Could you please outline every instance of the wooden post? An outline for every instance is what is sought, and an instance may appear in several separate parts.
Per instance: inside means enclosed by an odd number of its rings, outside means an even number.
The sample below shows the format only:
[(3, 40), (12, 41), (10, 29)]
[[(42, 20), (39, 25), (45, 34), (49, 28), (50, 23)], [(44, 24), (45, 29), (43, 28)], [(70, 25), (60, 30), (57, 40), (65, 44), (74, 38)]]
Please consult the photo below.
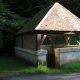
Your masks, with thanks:
[(41, 34), (37, 34), (37, 50), (40, 50), (40, 46), (41, 38)]
[(22, 47), (23, 49), (24, 37), (24, 36), (22, 36)]
[(40, 50), (40, 47), (45, 39), (47, 35), (45, 35), (37, 34), (37, 50)]

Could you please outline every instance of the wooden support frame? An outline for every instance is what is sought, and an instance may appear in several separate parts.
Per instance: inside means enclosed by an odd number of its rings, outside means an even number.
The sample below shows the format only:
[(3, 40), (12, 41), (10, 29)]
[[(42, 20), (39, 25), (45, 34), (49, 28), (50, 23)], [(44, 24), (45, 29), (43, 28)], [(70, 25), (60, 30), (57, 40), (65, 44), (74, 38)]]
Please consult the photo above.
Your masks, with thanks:
[(45, 39), (47, 35), (41, 34), (37, 34), (37, 43), (36, 47), (37, 45), (37, 50), (40, 50), (40, 47)]
[(41, 35), (41, 40), (40, 44), (41, 46), (43, 42), (47, 36), (48, 35), (43, 35), (45, 34)]
[(54, 43), (56, 36), (63, 36), (65, 38), (67, 45), (70, 45), (70, 42), (72, 38), (75, 34), (47, 34), (50, 40)]
[(67, 45), (70, 45), (70, 42), (73, 36), (74, 35), (64, 35), (64, 37), (66, 41)]
[(74, 35), (75, 34), (60, 34), (62, 35), (58, 34), (54, 35), (56, 34), (45, 34), (47, 35), (41, 34), (37, 34), (37, 50), (40, 50), (40, 46), (41, 46), (46, 37), (46, 36), (50, 39), (52, 43), (54, 43), (56, 36), (63, 36), (65, 38), (67, 45), (70, 45), (70, 42), (72, 38)]
[(55, 41), (56, 36), (48, 36), (48, 37), (51, 41), (53, 44)]

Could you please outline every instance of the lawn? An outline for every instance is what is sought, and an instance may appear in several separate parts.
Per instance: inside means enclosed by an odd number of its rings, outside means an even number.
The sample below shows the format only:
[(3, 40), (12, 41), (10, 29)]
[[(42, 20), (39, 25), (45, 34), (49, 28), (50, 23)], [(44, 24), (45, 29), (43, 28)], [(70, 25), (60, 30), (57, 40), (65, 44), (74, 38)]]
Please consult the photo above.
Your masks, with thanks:
[(26, 63), (25, 62), (20, 60), (20, 61), (17, 59), (13, 57), (7, 57), (1, 56), (0, 59), (0, 73), (20, 73), (33, 74), (38, 74), (45, 73), (43, 74), (48, 73), (59, 74), (66, 73), (79, 72), (80, 72), (80, 62), (69, 63), (64, 65), (59, 69), (55, 69), (54, 67), (54, 69), (50, 69), (45, 66), (41, 65), (38, 67), (37, 68), (29, 65), (30, 64)]

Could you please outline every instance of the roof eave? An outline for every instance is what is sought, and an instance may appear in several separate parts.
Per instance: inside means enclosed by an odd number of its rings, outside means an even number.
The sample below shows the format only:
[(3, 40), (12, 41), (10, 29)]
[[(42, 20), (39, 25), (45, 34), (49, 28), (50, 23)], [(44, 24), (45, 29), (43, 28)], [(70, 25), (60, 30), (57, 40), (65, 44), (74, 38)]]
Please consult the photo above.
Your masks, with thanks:
[(54, 35), (59, 34), (62, 35), (60, 34), (69, 35), (80, 35), (80, 31), (59, 31), (47, 30), (35, 30), (26, 32), (23, 33), (14, 35), (17, 36), (25, 35), (28, 34), (26, 35), (35, 34), (56, 34)]

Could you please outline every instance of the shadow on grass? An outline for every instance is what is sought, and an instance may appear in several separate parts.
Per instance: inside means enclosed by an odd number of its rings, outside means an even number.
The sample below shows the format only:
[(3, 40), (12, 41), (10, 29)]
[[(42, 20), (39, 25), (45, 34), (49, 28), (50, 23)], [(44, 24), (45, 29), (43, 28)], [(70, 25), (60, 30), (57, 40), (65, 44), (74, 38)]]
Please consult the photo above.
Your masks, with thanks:
[(28, 68), (33, 67), (32, 65), (27, 62), (26, 62), (23, 60), (19, 59), (15, 57), (1, 56), (0, 57), (0, 73), (12, 72), (19, 73), (24, 73)]
[(33, 74), (42, 74), (40, 73), (47, 74), (45, 73), (52, 74), (58, 74), (69, 73), (80, 72), (80, 62), (78, 62), (68, 63), (64, 65), (59, 69), (54, 69), (56, 68), (52, 69), (45, 67), (47, 66), (40, 65), (37, 67), (32, 66), (31, 64), (21, 59), (14, 57), (4, 56), (0, 56), (0, 73), (20, 73)]

